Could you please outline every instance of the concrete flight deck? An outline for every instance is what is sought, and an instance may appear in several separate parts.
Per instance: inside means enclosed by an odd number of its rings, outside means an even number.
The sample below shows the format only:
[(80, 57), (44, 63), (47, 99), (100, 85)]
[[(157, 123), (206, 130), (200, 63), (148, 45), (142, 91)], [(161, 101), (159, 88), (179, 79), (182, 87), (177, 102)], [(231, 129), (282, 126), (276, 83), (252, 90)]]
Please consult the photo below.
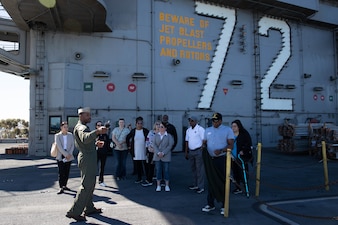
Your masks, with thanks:
[[(206, 203), (207, 191), (200, 194), (195, 193), (187, 188), (190, 184), (190, 168), (182, 153), (174, 153), (171, 165), (171, 192), (155, 192), (155, 186), (145, 187), (134, 183), (135, 177), (131, 176), (132, 166), (131, 160), (128, 155), (127, 175), (127, 180), (117, 181), (112, 176), (114, 165), (113, 155), (107, 158), (105, 181), (107, 187), (96, 186), (94, 197), (95, 206), (104, 208), (103, 213), (92, 217), (87, 217), (87, 221), (82, 224), (179, 224), (220, 224), (243, 225), (311, 224), (332, 225), (338, 222), (334, 220), (338, 213), (336, 209), (338, 202), (336, 181), (337, 177), (335, 173), (338, 168), (338, 161), (333, 160), (328, 162), (330, 185), (329, 191), (325, 191), (323, 169), (323, 165), (317, 157), (306, 155), (299, 155), (283, 154), (273, 149), (263, 149), (261, 177), (261, 187), (259, 200), (254, 197), (255, 189), (255, 168), (250, 167), (250, 188), (251, 194), (249, 198), (244, 195), (235, 195), (230, 192), (230, 204), (229, 217), (225, 218), (219, 213), (220, 205), (216, 203), (216, 210), (206, 214), (200, 210)], [(0, 149), (0, 192), (1, 202), (0, 207), (1, 225), (32, 224), (79, 224), (73, 220), (65, 217), (66, 211), (70, 208), (80, 181), (80, 175), (75, 161), (72, 165), (70, 178), (68, 186), (72, 190), (60, 195), (55, 194), (58, 190), (57, 175), (57, 166), (53, 158), (22, 155), (12, 155), (4, 154), (6, 144), (1, 144)]]

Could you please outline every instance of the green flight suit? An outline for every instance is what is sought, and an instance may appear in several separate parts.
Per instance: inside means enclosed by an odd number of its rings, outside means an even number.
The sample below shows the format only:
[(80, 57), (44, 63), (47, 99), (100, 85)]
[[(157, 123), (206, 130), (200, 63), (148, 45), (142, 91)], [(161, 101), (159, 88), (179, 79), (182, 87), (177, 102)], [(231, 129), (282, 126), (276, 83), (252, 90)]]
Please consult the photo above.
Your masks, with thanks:
[(75, 197), (74, 203), (69, 212), (74, 215), (80, 215), (84, 212), (90, 212), (95, 210), (93, 202), (93, 193), (95, 188), (97, 168), (97, 153), (95, 143), (97, 135), (95, 129), (94, 131), (90, 131), (89, 127), (84, 124), (79, 120), (73, 131), (75, 142), (75, 147), (79, 150), (78, 159), (78, 166), (81, 172), (81, 185), (77, 192), (76, 199)]

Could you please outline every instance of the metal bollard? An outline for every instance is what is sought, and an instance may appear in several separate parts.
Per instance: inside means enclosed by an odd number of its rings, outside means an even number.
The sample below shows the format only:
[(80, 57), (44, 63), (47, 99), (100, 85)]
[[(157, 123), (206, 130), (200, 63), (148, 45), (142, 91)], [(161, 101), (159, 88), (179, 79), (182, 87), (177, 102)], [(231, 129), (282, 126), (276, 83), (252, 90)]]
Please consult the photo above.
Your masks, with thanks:
[(255, 196), (258, 197), (259, 197), (260, 185), (260, 178), (261, 162), (261, 143), (258, 143), (257, 148), (257, 159), (256, 176), (256, 185)]
[(226, 169), (225, 186), (225, 193), (224, 210), (224, 217), (228, 217), (229, 213), (229, 199), (230, 187), (230, 183), (231, 165), (231, 149), (227, 149), (226, 165)]
[(325, 141), (322, 141), (322, 149), (323, 163), (324, 171), (325, 187), (326, 191), (329, 191), (329, 186), (328, 171), (327, 158), (326, 149), (326, 145)]

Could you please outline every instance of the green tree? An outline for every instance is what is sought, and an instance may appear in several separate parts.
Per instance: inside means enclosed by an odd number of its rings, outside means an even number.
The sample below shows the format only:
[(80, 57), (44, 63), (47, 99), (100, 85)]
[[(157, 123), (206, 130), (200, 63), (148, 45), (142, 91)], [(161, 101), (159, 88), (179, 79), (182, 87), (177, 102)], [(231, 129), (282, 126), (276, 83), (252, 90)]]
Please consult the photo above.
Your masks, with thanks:
[(7, 138), (24, 137), (28, 137), (29, 131), (29, 122), (22, 119), (2, 119), (4, 120), (0, 120), (0, 128), (1, 132), (0, 134), (0, 138)]

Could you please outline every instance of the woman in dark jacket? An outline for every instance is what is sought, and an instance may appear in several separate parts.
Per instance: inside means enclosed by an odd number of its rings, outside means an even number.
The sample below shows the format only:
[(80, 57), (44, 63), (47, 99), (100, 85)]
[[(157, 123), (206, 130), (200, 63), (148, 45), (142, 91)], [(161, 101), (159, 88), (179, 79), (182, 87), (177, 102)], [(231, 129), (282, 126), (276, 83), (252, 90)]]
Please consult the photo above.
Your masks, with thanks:
[(236, 186), (234, 191), (233, 192), (234, 194), (238, 194), (242, 193), (242, 191), (240, 187), (240, 183), (244, 180), (242, 164), (240, 160), (238, 159), (238, 155), (240, 155), (241, 159), (243, 159), (245, 163), (244, 163), (246, 174), (248, 174), (248, 162), (252, 160), (252, 142), (251, 137), (249, 133), (243, 126), (240, 120), (234, 120), (231, 124), (231, 126), (235, 136), (234, 146), (232, 152), (233, 159), (232, 164), (233, 177), (236, 183)]

